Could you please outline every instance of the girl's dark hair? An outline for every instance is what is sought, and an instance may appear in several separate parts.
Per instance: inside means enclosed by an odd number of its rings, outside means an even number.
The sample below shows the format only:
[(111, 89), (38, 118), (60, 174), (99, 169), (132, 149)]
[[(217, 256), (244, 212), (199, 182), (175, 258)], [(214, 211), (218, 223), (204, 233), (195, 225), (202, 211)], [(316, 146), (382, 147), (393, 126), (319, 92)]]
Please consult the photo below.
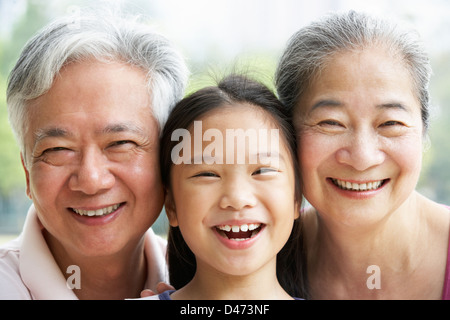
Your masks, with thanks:
[[(171, 137), (173, 131), (180, 128), (189, 129), (193, 125), (194, 121), (199, 120), (211, 111), (223, 106), (238, 103), (247, 103), (260, 108), (270, 115), (281, 131), (280, 135), (288, 148), (294, 168), (295, 182), (295, 201), (300, 205), (302, 201), (301, 186), (297, 157), (297, 148), (294, 129), (288, 113), (282, 104), (273, 93), (264, 85), (241, 75), (232, 74), (220, 81), (217, 86), (206, 87), (190, 95), (179, 102), (170, 114), (162, 133), (160, 148), (160, 164), (162, 181), (166, 189), (171, 189), (171, 169), (172, 165), (171, 152), (174, 147), (180, 141), (172, 141)], [(292, 296), (305, 298), (306, 270), (303, 257), (303, 241), (301, 231), (300, 219), (296, 219), (289, 239), (277, 256), (277, 276), (281, 286)], [(196, 261), (194, 255), (187, 245), (178, 227), (169, 227), (168, 246), (167, 250), (170, 282), (176, 289), (183, 287), (194, 278), (196, 270)]]

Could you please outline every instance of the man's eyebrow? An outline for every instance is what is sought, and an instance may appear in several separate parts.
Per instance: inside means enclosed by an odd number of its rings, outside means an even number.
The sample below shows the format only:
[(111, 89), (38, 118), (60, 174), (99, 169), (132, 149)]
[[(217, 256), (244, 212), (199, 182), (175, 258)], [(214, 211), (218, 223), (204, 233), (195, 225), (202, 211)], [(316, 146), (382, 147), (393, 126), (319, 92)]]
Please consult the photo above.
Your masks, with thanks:
[(130, 132), (135, 133), (140, 135), (144, 135), (144, 130), (140, 127), (130, 123), (115, 123), (117, 124), (112, 124), (108, 125), (100, 131), (102, 132), (100, 133), (107, 134), (111, 133)]
[[(46, 138), (59, 137), (69, 137), (73, 135), (65, 129), (60, 127), (51, 127), (47, 128), (43, 128), (38, 130), (34, 133), (35, 139), (35, 144), (42, 140)], [(125, 132), (132, 132), (140, 135), (144, 135), (144, 130), (138, 126), (128, 123), (119, 123), (115, 124), (108, 125), (99, 132), (102, 134), (116, 133)]]
[(51, 128), (46, 128), (37, 130), (34, 135), (35, 135), (35, 143), (36, 143), (46, 138), (53, 137), (65, 137), (70, 136), (69, 132), (62, 128), (56, 127), (49, 127)]

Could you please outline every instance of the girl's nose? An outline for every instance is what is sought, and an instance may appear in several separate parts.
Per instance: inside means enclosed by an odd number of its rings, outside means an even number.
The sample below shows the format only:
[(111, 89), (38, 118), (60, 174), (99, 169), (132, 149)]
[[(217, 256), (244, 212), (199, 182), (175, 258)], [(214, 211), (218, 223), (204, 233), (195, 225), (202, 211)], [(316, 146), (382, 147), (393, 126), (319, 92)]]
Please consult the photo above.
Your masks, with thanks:
[(245, 178), (236, 178), (236, 177), (223, 184), (223, 192), (220, 199), (219, 205), (221, 209), (225, 209), (237, 211), (241, 210), (245, 208), (250, 208), (255, 206), (257, 202), (253, 187)]

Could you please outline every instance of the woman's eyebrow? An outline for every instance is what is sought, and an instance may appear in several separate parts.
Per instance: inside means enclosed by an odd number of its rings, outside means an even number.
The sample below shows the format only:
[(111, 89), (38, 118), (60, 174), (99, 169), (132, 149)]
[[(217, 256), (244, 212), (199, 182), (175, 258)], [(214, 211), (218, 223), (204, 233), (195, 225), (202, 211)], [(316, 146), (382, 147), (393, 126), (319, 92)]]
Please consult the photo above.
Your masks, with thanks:
[(408, 109), (404, 104), (397, 102), (392, 102), (390, 103), (386, 103), (377, 105), (377, 108), (382, 109), (395, 109), (405, 111), (409, 111), (409, 107)]
[(320, 100), (317, 102), (312, 106), (311, 111), (321, 107), (336, 107), (344, 105), (340, 102), (336, 100), (328, 99), (322, 99), (324, 100)]
[[(330, 99), (323, 99), (325, 100), (320, 100), (313, 105), (311, 109), (311, 111), (321, 107), (339, 107), (344, 105), (344, 104), (336, 100)], [(400, 102), (391, 102), (387, 103), (383, 103), (376, 106), (379, 109), (396, 109), (404, 111), (409, 111), (409, 108), (404, 104)]]

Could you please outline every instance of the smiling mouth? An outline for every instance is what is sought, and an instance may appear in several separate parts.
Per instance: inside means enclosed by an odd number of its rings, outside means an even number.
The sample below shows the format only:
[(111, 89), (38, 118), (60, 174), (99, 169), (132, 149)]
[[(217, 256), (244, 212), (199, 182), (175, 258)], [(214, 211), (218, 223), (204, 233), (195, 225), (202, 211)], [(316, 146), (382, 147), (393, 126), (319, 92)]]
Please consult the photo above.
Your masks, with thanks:
[(343, 190), (351, 191), (355, 191), (362, 192), (367, 191), (376, 190), (382, 187), (389, 179), (385, 179), (381, 180), (368, 182), (364, 183), (354, 183), (337, 179), (333, 178), (330, 178), (334, 185), (338, 187)]
[(82, 209), (70, 208), (71, 210), (81, 216), (97, 217), (104, 216), (108, 215), (116, 211), (123, 203), (119, 203), (119, 204), (112, 205), (107, 207), (95, 210), (86, 210)]
[(221, 236), (230, 240), (237, 241), (244, 241), (252, 238), (258, 234), (262, 229), (264, 225), (260, 223), (250, 223), (252, 224), (232, 225), (221, 225), (215, 227), (218, 232)]

